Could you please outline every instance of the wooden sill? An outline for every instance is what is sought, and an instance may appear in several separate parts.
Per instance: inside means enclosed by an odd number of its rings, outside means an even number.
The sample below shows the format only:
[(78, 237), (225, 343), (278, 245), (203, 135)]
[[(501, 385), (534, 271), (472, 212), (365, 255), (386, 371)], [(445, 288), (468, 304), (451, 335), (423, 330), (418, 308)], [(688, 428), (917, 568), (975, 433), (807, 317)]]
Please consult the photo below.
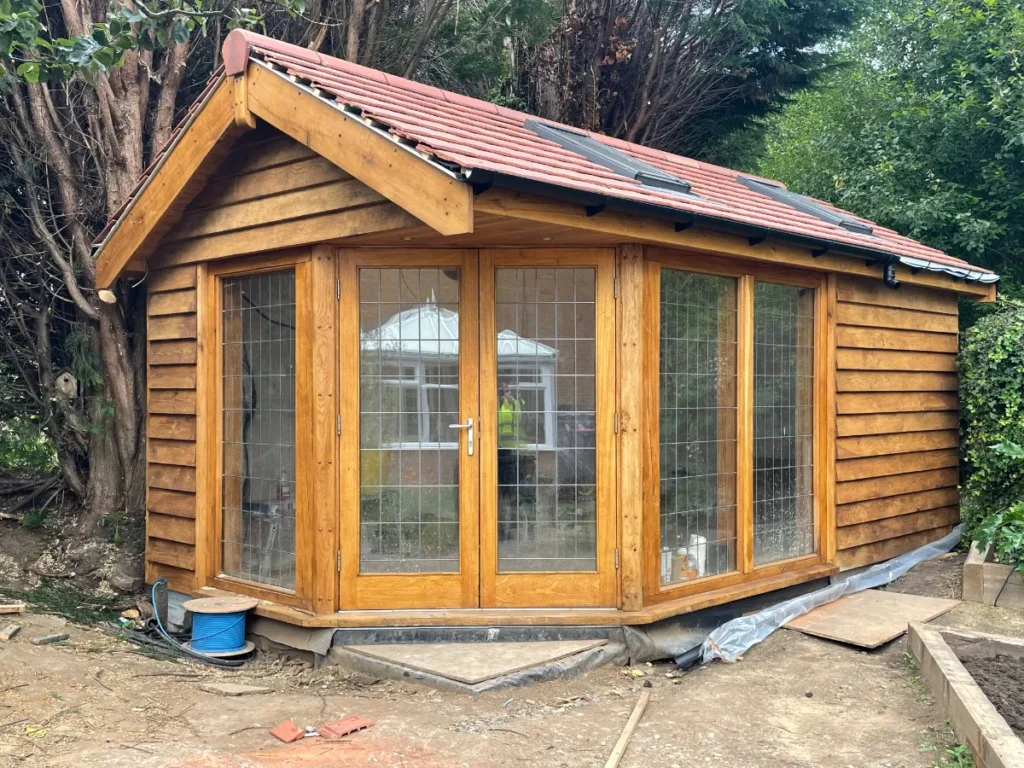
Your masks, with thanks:
[[(649, 624), (665, 618), (711, 607), (838, 573), (838, 566), (823, 564), (802, 570), (784, 573), (652, 605), (637, 611), (623, 611), (611, 608), (541, 609), (504, 609), (482, 608), (429, 610), (353, 610), (320, 615), (261, 599), (255, 610), (257, 615), (306, 628), (345, 628), (423, 626), (518, 626), (522, 625), (555, 626), (579, 625), (608, 626)], [(222, 590), (208, 587), (194, 591), (194, 597), (204, 597), (231, 594)]]

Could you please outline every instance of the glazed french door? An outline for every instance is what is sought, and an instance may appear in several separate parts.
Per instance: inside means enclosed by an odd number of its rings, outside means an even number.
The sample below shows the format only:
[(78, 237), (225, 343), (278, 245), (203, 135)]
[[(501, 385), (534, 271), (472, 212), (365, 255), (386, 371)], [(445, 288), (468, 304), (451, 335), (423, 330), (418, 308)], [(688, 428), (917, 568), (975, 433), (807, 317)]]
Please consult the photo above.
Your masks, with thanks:
[(574, 607), (615, 605), (614, 326), (614, 253), (611, 249), (566, 250), (481, 250), (480, 284), (481, 517), (481, 604), (486, 607)]
[(341, 605), (343, 609), (385, 609), (614, 606), (616, 602), (614, 476), (614, 253), (610, 250), (547, 250), (342, 250), (338, 257), (341, 291)]
[(353, 251), (339, 252), (341, 299), (341, 449), (341, 605), (343, 609), (412, 609), (474, 607), (478, 605), (479, 453), (476, 449), (479, 406), (477, 334), (478, 289), (476, 251)]

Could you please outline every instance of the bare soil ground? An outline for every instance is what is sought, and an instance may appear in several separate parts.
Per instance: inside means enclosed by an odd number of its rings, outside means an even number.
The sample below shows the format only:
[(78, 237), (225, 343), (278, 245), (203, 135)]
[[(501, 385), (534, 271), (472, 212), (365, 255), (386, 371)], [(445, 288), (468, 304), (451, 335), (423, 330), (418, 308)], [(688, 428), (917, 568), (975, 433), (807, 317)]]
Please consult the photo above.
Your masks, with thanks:
[[(917, 768), (943, 764), (940, 750), (952, 739), (942, 716), (905, 656), (905, 638), (870, 654), (783, 629), (733, 664), (716, 663), (672, 678), (673, 665), (645, 666), (643, 678), (608, 666), (573, 680), (552, 682), (472, 698), (404, 683), (372, 680), (337, 667), (316, 667), (279, 657), (262, 656), (237, 673), (147, 657), (103, 631), (68, 625), (56, 616), (26, 615), (21, 635), (0, 646), (0, 766), (118, 766), (202, 768), (241, 768), (251, 766), (602, 766), (646, 681), (652, 683), (652, 700), (625, 756), (622, 766), (672, 766)], [(269, 728), (288, 718), (305, 727), (350, 714), (359, 714), (377, 721), (373, 728), (333, 744), (314, 739), (285, 747), (268, 735)], [(961, 559), (955, 556), (920, 566), (891, 588), (939, 596), (958, 596)], [(1024, 616), (984, 606), (961, 606), (941, 617), (942, 623), (1018, 635), (1024, 633)], [(202, 683), (227, 680), (267, 686), (272, 692), (230, 699), (200, 690)], [(59, 645), (32, 647), (30, 637), (57, 631), (69, 631), (71, 640)]]

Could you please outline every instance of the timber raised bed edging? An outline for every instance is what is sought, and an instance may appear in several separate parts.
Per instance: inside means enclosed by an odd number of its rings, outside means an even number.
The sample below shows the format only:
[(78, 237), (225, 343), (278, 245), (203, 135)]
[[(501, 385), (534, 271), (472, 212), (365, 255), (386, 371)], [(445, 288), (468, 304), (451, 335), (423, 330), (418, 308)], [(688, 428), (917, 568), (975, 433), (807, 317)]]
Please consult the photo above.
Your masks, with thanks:
[(909, 649), (919, 661), (922, 675), (949, 720), (958, 739), (970, 747), (978, 768), (1019, 768), (1024, 765), (1024, 744), (1015, 734), (960, 661), (947, 639), (963, 644), (986, 642), (991, 643), (1015, 656), (1024, 656), (1024, 640), (1015, 638), (912, 623), (909, 627)]
[(1001, 607), (1024, 610), (1024, 575), (1012, 566), (993, 561), (993, 549), (991, 543), (981, 550), (979, 543), (974, 541), (963, 567), (963, 600)]

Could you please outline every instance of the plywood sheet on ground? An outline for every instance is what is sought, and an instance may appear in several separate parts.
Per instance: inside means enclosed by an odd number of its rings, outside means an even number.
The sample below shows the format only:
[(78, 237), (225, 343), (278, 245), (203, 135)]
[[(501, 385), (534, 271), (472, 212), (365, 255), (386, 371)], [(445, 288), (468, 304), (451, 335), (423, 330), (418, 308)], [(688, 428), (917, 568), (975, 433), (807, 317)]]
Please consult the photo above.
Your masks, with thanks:
[(869, 649), (878, 647), (905, 633), (910, 622), (927, 622), (950, 610), (958, 604), (959, 600), (920, 596), (880, 590), (867, 590), (842, 597), (831, 603), (819, 607), (789, 622), (786, 627), (811, 635)]
[(607, 639), (589, 640), (522, 642), (353, 645), (345, 646), (348, 650), (373, 658), (471, 685), (562, 659), (607, 644)]

